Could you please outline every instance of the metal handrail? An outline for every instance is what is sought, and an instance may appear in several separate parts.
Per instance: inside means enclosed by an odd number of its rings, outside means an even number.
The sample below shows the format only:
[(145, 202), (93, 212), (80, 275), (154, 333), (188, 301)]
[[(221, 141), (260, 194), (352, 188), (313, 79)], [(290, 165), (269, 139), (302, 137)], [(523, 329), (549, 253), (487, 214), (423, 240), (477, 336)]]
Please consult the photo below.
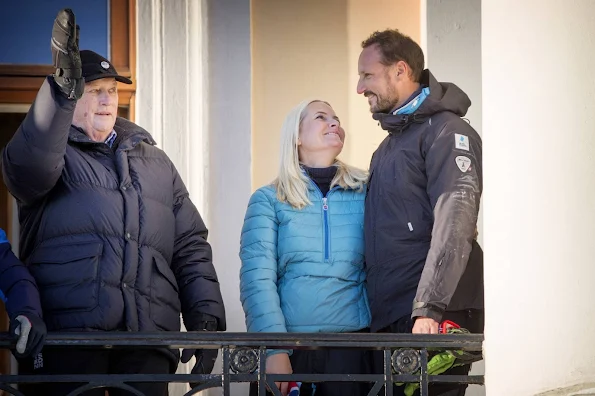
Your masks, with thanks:
[[(84, 384), (67, 396), (74, 396), (93, 388), (117, 388), (130, 390), (131, 394), (143, 396), (128, 383), (141, 382), (190, 382), (200, 384), (185, 395), (192, 395), (209, 388), (222, 387), (224, 395), (230, 395), (230, 384), (238, 382), (259, 382), (259, 395), (265, 396), (267, 386), (275, 395), (281, 395), (273, 383), (281, 381), (330, 382), (362, 381), (371, 383), (370, 395), (377, 395), (384, 386), (383, 395), (393, 395), (392, 383), (420, 383), (420, 396), (427, 396), (429, 383), (453, 383), (484, 384), (483, 375), (428, 375), (427, 363), (432, 354), (439, 351), (452, 350), (466, 351), (480, 356), (482, 350), (483, 334), (452, 334), (430, 335), (378, 333), (242, 333), (220, 332), (85, 332), (81, 333), (49, 333), (43, 348), (89, 348), (162, 348), (221, 349), (223, 360), (222, 372), (213, 374), (130, 374), (56, 375), (0, 375), (0, 388), (16, 396), (23, 395), (11, 384), (50, 382), (75, 382)], [(266, 374), (266, 348), (275, 349), (324, 349), (331, 348), (372, 350), (383, 351), (384, 361), (383, 372), (371, 374)], [(0, 333), (0, 349), (14, 349), (14, 339), (6, 333)]]

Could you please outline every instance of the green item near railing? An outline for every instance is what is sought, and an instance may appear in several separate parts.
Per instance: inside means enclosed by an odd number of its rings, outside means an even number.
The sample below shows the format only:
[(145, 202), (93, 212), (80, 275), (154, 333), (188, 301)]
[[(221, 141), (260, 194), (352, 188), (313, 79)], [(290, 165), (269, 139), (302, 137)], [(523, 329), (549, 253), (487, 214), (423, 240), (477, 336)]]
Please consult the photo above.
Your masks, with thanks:
[[(467, 364), (471, 364), (473, 361), (482, 360), (479, 356), (470, 359), (470, 354), (460, 350), (448, 351), (441, 352), (435, 355), (428, 361), (427, 370), (428, 375), (439, 375), (454, 367), (463, 366)], [(406, 385), (404, 391), (405, 396), (413, 396), (416, 390), (420, 387), (420, 383), (416, 382), (417, 383), (394, 383), (398, 386)], [(448, 330), (447, 334), (469, 334), (468, 330), (461, 328), (452, 328)], [(418, 370), (413, 375), (420, 375), (422, 371)]]
[[(428, 365), (428, 375), (438, 375), (443, 373), (449, 369), (453, 367), (461, 366), (466, 363), (456, 363), (456, 356), (449, 351), (445, 351), (434, 356), (429, 360)], [(404, 390), (405, 396), (412, 396), (415, 392), (421, 385), (418, 383), (407, 383)], [(405, 384), (403, 383), (397, 383), (400, 386)], [(414, 374), (419, 374), (419, 371)], [(455, 353), (460, 351), (454, 351)]]

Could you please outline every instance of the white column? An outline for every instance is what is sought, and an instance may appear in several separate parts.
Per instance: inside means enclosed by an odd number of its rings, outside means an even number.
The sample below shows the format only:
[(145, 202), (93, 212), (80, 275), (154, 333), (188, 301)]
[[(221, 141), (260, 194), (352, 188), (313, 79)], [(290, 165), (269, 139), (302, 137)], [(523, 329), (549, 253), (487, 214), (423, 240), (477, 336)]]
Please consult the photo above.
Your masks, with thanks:
[(136, 112), (135, 117), (136, 123), (143, 127), (150, 132), (159, 147), (162, 147), (163, 129), (163, 108), (162, 75), (163, 71), (162, 52), (162, 45), (163, 41), (162, 34), (162, 0), (137, 0), (137, 75)]
[(487, 396), (526, 396), (554, 390), (550, 395), (574, 395), (577, 390), (595, 387), (595, 257), (593, 250), (595, 231), (595, 83), (592, 73), (595, 68), (595, 2), (591, 0), (483, 0), (482, 5), (483, 124), (484, 152), (484, 215), (486, 318), (485, 343)]
[[(138, 78), (136, 122), (150, 132), (160, 147), (166, 152), (176, 167), (187, 187), (191, 198), (201, 214), (208, 228), (211, 228), (209, 206), (207, 200), (209, 188), (208, 170), (209, 154), (208, 127), (206, 91), (206, 75), (205, 66), (208, 59), (205, 46), (206, 1), (198, 0), (165, 1), (160, 0), (137, 0), (138, 32), (137, 74)], [(185, 394), (189, 387), (181, 382), (169, 385), (170, 395), (175, 396)], [(189, 373), (194, 363), (194, 358), (187, 364), (179, 364), (178, 373)]]
[(214, 260), (219, 276), (226, 306), (228, 331), (245, 331), (244, 315), (239, 300), (239, 241), (244, 217), (251, 191), (251, 65), (250, 42), (250, 0), (209, 0), (208, 5), (208, 47), (209, 67), (208, 74), (209, 110), (208, 114), (210, 151), (208, 193), (210, 205), (211, 238), (214, 252)]
[[(226, 310), (228, 332), (241, 332), (246, 330), (243, 311), (239, 299), (239, 241), (245, 213), (251, 192), (252, 164), (251, 160), (252, 140), (251, 33), (250, 0), (209, 0), (207, 8), (208, 87), (209, 149), (210, 153), (208, 195), (210, 215), (210, 238), (214, 254), (214, 262), (219, 278)], [(232, 384), (231, 395), (243, 395), (249, 393), (246, 384)], [(221, 395), (221, 389), (211, 390), (210, 395)]]
[(422, 44), (425, 51), (426, 65), (439, 81), (452, 82), (458, 85), (471, 99), (472, 104), (465, 117), (470, 121), (472, 126), (481, 134), (482, 114), (481, 65), (481, 0), (425, 0), (425, 5), (426, 19), (425, 18), (426, 32), (423, 32), (424, 25), (422, 20)]

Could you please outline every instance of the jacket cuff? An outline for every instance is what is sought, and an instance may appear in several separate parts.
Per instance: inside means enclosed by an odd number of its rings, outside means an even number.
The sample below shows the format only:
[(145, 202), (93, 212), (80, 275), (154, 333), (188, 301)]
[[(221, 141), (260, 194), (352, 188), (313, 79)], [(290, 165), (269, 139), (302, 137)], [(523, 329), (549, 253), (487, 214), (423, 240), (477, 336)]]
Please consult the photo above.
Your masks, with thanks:
[(9, 243), (7, 236), (4, 230), (0, 228), (0, 244), (3, 243)]
[(414, 302), (413, 307), (412, 314), (411, 316), (413, 319), (419, 317), (425, 317), (430, 318), (434, 320), (439, 323), (441, 323), (444, 312), (443, 310), (433, 305), (426, 303), (418, 302)]
[(284, 353), (288, 354), (288, 356), (291, 356), (293, 352), (292, 350), (273, 349), (267, 349), (266, 354), (267, 358), (273, 355), (277, 354)]
[(187, 330), (192, 331), (218, 331), (218, 319), (212, 315), (201, 313), (191, 314), (183, 315), (184, 320), (184, 324)]
[(30, 310), (21, 310), (16, 312), (12, 312), (9, 316), (9, 321), (15, 321), (18, 316), (22, 316), (27, 318), (31, 323), (35, 322), (35, 318), (36, 319), (43, 322), (43, 317), (34, 311)]

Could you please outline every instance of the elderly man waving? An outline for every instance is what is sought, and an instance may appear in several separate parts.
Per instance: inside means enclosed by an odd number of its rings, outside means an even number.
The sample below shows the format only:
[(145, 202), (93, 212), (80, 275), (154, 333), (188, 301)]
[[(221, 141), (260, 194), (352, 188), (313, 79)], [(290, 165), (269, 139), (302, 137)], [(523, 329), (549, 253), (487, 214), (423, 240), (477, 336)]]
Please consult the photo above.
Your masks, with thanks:
[[(187, 329), (194, 331), (225, 330), (225, 316), (220, 287), (212, 261), (211, 249), (206, 240), (207, 230), (171, 160), (158, 148), (149, 133), (133, 123), (118, 117), (118, 82), (130, 84), (130, 80), (118, 74), (108, 60), (91, 51), (78, 51), (78, 27), (71, 9), (59, 12), (54, 24), (51, 43), (55, 74), (46, 79), (25, 119), (3, 153), (2, 164), (4, 181), (18, 202), (21, 229), (20, 258), (27, 265), (39, 288), (44, 320), (49, 331), (180, 331), (180, 312)], [(162, 373), (174, 372), (179, 358), (178, 350), (114, 350), (46, 349), (41, 359), (20, 362), (21, 371), (39, 374), (69, 374)], [(211, 372), (217, 352), (205, 350), (182, 354), (188, 361), (194, 352), (198, 361), (193, 372)], [(34, 386), (23, 388), (26, 394), (68, 394), (77, 384), (57, 384), (38, 390)], [(167, 384), (140, 384), (130, 384), (146, 395), (167, 395)]]

